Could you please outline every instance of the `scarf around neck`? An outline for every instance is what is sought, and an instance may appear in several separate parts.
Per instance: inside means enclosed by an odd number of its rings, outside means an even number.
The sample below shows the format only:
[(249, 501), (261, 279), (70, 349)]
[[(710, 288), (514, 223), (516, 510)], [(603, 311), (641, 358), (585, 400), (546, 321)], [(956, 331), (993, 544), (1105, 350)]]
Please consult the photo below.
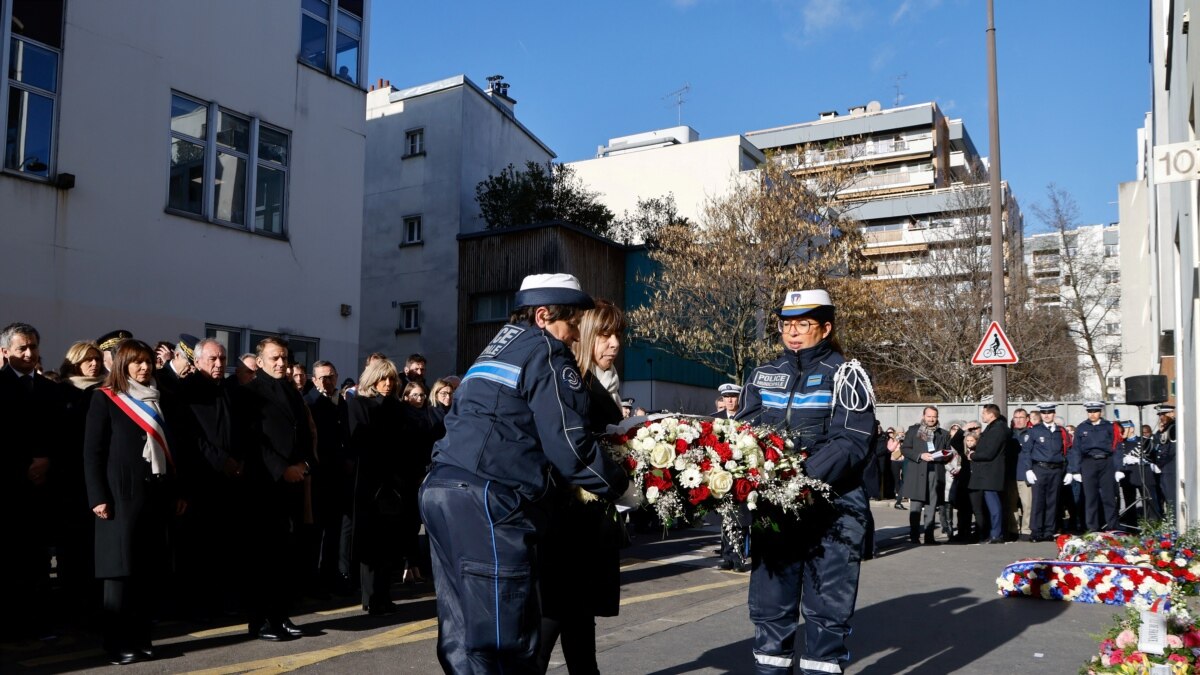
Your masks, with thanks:
[(618, 406), (621, 406), (619, 390), (620, 381), (615, 367), (603, 371), (593, 364), (592, 370), (593, 374), (601, 385), (610, 395)]
[[(165, 423), (160, 404), (160, 393), (156, 386), (156, 382), (152, 378), (150, 386), (140, 384), (130, 378), (128, 385), (128, 389), (125, 395), (142, 404), (142, 412), (153, 413), (150, 417), (156, 418), (159, 425), (165, 427)], [(169, 465), (168, 452), (165, 436), (159, 437), (152, 433), (146, 433), (146, 443), (143, 449), (142, 457), (151, 464), (152, 473), (156, 475), (167, 474)]]
[(68, 380), (73, 387), (80, 390), (84, 390), (94, 385), (99, 384), (103, 381), (104, 378), (100, 377), (69, 376)]

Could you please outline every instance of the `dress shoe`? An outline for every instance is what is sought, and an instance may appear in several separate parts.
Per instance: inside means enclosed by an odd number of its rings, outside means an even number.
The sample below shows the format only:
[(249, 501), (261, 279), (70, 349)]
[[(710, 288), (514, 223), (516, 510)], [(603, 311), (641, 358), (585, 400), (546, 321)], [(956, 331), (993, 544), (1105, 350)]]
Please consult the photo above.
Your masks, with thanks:
[(392, 602), (387, 602), (385, 603), (376, 603), (371, 605), (367, 610), (368, 614), (372, 616), (377, 616), (395, 614), (398, 610), (398, 606)]
[(987, 539), (986, 543), (991, 544), (1002, 544), (1006, 543), (1004, 539), (1000, 537), (991, 538)]
[(894, 505), (893, 503), (893, 508), (897, 510), (907, 510), (907, 507), (900, 503), (895, 503)]
[(142, 662), (150, 659), (139, 650), (124, 651), (113, 652), (109, 653), (110, 661), (113, 665), (128, 665), (133, 663)]
[(294, 637), (301, 637), (304, 633), (302, 629), (297, 626), (289, 619), (285, 618), (279, 624), (283, 631)]
[(141, 647), (136, 650), (141, 653), (147, 660), (153, 660), (157, 658), (157, 653), (155, 649), (150, 644), (145, 646)]
[(924, 540), (924, 545), (929, 546), (933, 546), (940, 545), (942, 544), (932, 537), (926, 537)]
[(714, 569), (726, 571), (732, 570), (734, 566), (730, 561), (726, 560), (722, 560), (714, 566)]
[(269, 622), (265, 622), (256, 630), (251, 628), (250, 635), (258, 639), (266, 641), (279, 642), (294, 639), (282, 626)]

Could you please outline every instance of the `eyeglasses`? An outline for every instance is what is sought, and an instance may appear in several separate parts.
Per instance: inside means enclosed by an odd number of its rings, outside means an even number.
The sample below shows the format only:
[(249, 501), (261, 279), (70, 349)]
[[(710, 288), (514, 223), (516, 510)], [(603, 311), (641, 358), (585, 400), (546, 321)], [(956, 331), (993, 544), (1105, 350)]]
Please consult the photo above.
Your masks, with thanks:
[(412, 393), (407, 396), (408, 398), (413, 399), (423, 400), (423, 399), (427, 398), (427, 395), (423, 393)]
[(810, 320), (778, 319), (777, 324), (780, 333), (789, 332), (794, 332), (801, 335), (809, 333), (816, 327), (820, 325), (818, 322)]

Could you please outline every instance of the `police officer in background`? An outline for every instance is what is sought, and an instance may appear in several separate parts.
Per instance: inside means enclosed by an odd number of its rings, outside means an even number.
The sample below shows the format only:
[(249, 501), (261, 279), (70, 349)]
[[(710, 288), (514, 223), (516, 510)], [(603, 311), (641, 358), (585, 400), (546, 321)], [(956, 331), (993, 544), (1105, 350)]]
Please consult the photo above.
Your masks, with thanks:
[(718, 386), (718, 392), (721, 398), (720, 404), (724, 407), (710, 415), (715, 418), (733, 418), (739, 407), (739, 398), (741, 394), (742, 387), (736, 384), (730, 383), (725, 383)]
[(1088, 401), (1084, 405), (1088, 418), (1077, 426), (1073, 443), (1080, 457), (1080, 472), (1084, 496), (1086, 529), (1091, 532), (1116, 529), (1118, 525), (1117, 489), (1115, 475), (1120, 468), (1120, 455), (1118, 449), (1124, 438), (1119, 425), (1104, 419), (1104, 403), (1097, 401)]
[(1176, 451), (1175, 405), (1165, 404), (1156, 405), (1155, 410), (1158, 415), (1159, 426), (1157, 431), (1153, 434), (1151, 443), (1154, 463), (1158, 477), (1159, 500), (1163, 516), (1173, 514), (1175, 508), (1177, 484)]
[(793, 673), (795, 641), (801, 610), (805, 621), (805, 648), (798, 664), (802, 673), (840, 673), (849, 656), (845, 641), (856, 598), (865, 537), (870, 530), (869, 505), (861, 480), (875, 426), (874, 396), (869, 379), (856, 361), (847, 362), (834, 336), (835, 308), (826, 290), (789, 291), (777, 317), (784, 348), (781, 357), (755, 369), (743, 389), (737, 420), (778, 428), (811, 454), (806, 465), (809, 475), (832, 485), (832, 503), (813, 505), (799, 523), (766, 503), (759, 507), (779, 528), (756, 530), (751, 537), (750, 617), (755, 624), (754, 654), (756, 673), (778, 675)]
[(438, 658), (446, 673), (537, 673), (540, 614), (534, 549), (541, 527), (538, 502), (550, 491), (551, 473), (604, 498), (617, 500), (629, 485), (625, 471), (613, 463), (587, 432), (588, 397), (569, 345), (579, 338), (578, 323), (583, 311), (595, 305), (573, 276), (565, 274), (540, 274), (526, 277), (517, 293), (514, 313), (464, 376), (446, 420), (446, 436), (434, 447), (432, 467), (419, 492), (420, 509), (431, 543), (439, 619)]
[(1056, 405), (1052, 404), (1043, 404), (1038, 406), (1041, 421), (1021, 434), (1021, 451), (1018, 462), (1018, 471), (1023, 475), (1032, 492), (1032, 503), (1030, 525), (1032, 543), (1051, 539), (1055, 536), (1059, 489), (1060, 485), (1067, 486), (1079, 475), (1078, 451), (1073, 450), (1066, 428), (1055, 422)]

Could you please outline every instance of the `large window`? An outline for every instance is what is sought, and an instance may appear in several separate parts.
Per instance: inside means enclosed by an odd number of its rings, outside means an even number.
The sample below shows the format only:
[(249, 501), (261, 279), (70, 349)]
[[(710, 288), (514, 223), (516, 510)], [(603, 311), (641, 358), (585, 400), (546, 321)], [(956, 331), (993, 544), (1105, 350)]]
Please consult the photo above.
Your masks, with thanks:
[(63, 0), (0, 0), (0, 33), (3, 37), (3, 47), (0, 60), (6, 75), (0, 82), (0, 110), (5, 111), (5, 134), (3, 144), (3, 169), (27, 175), (48, 178), (54, 173), (56, 112), (59, 92), (63, 36)]
[(236, 367), (238, 358), (241, 354), (255, 352), (258, 342), (267, 337), (279, 338), (288, 344), (290, 359), (303, 364), (310, 373), (312, 364), (319, 359), (319, 340), (314, 338), (212, 324), (205, 324), (205, 336), (219, 340), (226, 348), (230, 367)]
[(254, 117), (243, 115), (174, 91), (171, 98), (170, 167), (167, 209), (193, 215), (215, 222), (280, 237), (286, 234), (286, 204), (290, 138), (287, 131), (269, 125)]
[(515, 295), (511, 292), (505, 293), (495, 293), (478, 295), (472, 298), (472, 322), (500, 322), (508, 320), (513, 309)]
[(350, 83), (358, 85), (362, 79), (362, 44), (364, 23), (363, 0), (302, 0), (300, 61)]

